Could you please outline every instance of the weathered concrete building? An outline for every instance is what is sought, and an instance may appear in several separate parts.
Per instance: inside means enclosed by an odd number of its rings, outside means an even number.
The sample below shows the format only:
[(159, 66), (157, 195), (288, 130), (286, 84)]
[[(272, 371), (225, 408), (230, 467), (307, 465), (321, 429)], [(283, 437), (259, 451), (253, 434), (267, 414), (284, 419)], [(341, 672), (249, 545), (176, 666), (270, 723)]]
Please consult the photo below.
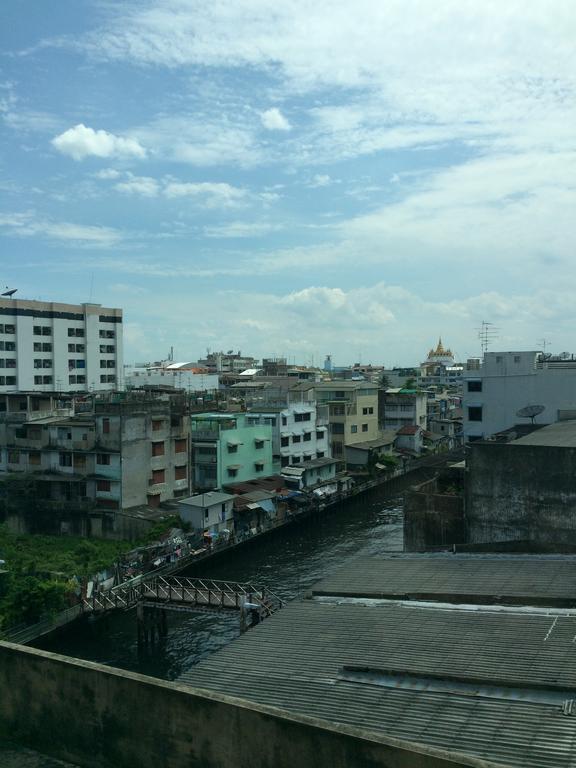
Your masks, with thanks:
[[(43, 526), (53, 532), (68, 531), (98, 535), (112, 535), (120, 524), (118, 513), (138, 507), (156, 508), (162, 502), (189, 494), (189, 424), (186, 399), (183, 395), (152, 395), (140, 392), (129, 395), (105, 395), (81, 398), (34, 394), (0, 395), (0, 477), (26, 477), (38, 496), (35, 506), (42, 517)], [(23, 520), (16, 505), (9, 517), (15, 526), (34, 522)]]
[(576, 421), (563, 421), (536, 430), (511, 442), (489, 441), (474, 442), (469, 448), (465, 503), (467, 540), (471, 544), (520, 541), (543, 546), (560, 545), (576, 545)]

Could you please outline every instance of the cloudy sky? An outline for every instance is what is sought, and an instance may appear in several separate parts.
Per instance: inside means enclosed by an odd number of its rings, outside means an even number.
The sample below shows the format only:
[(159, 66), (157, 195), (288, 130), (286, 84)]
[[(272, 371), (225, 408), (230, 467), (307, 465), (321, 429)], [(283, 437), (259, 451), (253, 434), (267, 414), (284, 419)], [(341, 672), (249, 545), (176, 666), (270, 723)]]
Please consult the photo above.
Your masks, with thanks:
[(177, 359), (196, 359), (209, 347), (318, 363), (329, 353), (336, 363), (418, 364), (439, 335), (463, 358), (479, 354), (478, 328), (483, 319), (499, 326), (499, 349), (533, 349), (546, 337), (550, 349), (575, 351), (576, 307), (576, 15), (571, 0), (283, 0), (4, 0), (0, 30), (0, 284), (19, 288), (18, 297), (71, 302), (92, 301), (125, 308), (125, 361), (159, 359), (173, 345)]

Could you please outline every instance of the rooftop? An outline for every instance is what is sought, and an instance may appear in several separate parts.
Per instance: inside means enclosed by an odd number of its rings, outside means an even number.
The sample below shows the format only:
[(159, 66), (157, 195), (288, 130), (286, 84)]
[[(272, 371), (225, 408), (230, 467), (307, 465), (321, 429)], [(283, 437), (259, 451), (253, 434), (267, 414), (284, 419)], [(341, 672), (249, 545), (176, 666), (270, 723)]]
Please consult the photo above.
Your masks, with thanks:
[(440, 553), (436, 554), (404, 554), (364, 558), (360, 569), (355, 558), (349, 561), (345, 566), (314, 586), (312, 594), (351, 597), (430, 600), (434, 601), (561, 606), (576, 606), (576, 558), (568, 556), (487, 555), (453, 554)]
[(235, 498), (233, 495), (219, 492), (208, 492), (195, 496), (177, 500), (177, 504), (184, 504), (188, 506), (199, 507), (203, 508), (217, 504), (220, 504)]
[(563, 713), (563, 702), (576, 692), (576, 668), (565, 661), (573, 656), (576, 616), (523, 613), (521, 609), (500, 613), (489, 610), (453, 610), (396, 604), (367, 605), (314, 600), (294, 602), (184, 674), (180, 682), (331, 721), (358, 726), (390, 736), (467, 754), (517, 768), (568, 768), (573, 765), (576, 718)]
[(355, 449), (368, 451), (373, 449), (392, 444), (394, 442), (396, 435), (396, 430), (384, 430), (379, 438), (371, 440), (346, 445), (346, 449)]
[(526, 445), (552, 447), (576, 448), (576, 420), (562, 421), (537, 429), (529, 434), (512, 441), (510, 445)]

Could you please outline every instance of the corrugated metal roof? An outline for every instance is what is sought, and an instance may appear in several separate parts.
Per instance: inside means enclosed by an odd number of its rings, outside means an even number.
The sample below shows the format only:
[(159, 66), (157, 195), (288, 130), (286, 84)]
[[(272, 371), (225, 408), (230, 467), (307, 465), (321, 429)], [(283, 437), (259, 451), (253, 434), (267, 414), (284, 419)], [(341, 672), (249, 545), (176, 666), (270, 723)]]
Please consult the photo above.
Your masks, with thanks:
[(465, 611), (418, 608), (396, 605), (365, 606), (308, 601), (293, 603), (186, 673), (181, 682), (337, 722), (360, 726), (391, 736), (462, 752), (507, 765), (528, 768), (573, 768), (576, 742), (576, 717), (564, 715), (558, 705), (433, 690), (385, 687), (341, 679), (342, 666), (357, 665), (422, 676), (456, 676), (464, 681), (487, 680), (496, 684), (569, 689), (576, 695), (576, 668), (572, 662), (575, 653), (576, 617), (552, 617), (519, 612), (502, 614), (486, 611)]
[(443, 554), (434, 556), (413, 554), (415, 555), (363, 557), (360, 565), (356, 559), (350, 560), (345, 566), (314, 586), (314, 594), (387, 598), (413, 598), (454, 602), (485, 602), (534, 605), (576, 605), (576, 557), (561, 558), (536, 556), (480, 556)]

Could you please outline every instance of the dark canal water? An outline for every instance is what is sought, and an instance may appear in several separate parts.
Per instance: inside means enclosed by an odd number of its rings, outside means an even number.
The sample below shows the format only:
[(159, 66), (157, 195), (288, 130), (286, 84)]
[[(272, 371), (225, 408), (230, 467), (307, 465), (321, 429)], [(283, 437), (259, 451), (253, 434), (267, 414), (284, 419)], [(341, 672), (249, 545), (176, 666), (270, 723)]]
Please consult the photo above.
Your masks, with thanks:
[[(402, 550), (402, 516), (401, 497), (387, 496), (379, 489), (317, 516), (276, 531), (249, 546), (226, 554), (222, 560), (202, 564), (200, 569), (190, 575), (262, 584), (284, 599), (293, 599), (303, 595), (314, 583), (342, 565), (348, 558), (357, 557), (361, 568), (362, 557), (373, 553)], [(139, 653), (137, 645), (135, 611), (115, 614), (105, 620), (86, 622), (66, 631), (58, 637), (38, 641), (37, 646), (59, 653), (171, 680), (178, 677), (207, 655), (233, 640), (239, 633), (239, 619), (237, 615), (226, 616), (168, 612), (169, 633), (167, 638), (153, 649)]]

